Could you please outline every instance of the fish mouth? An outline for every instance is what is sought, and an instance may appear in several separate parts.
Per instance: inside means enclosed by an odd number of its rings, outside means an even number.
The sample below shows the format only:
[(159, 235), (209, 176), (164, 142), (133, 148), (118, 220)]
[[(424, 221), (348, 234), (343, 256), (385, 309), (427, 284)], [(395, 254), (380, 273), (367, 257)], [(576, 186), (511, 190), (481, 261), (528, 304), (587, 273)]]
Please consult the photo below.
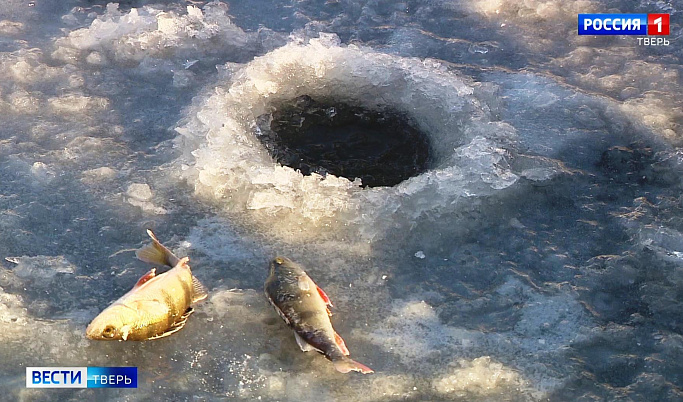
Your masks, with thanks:
[(113, 325), (106, 325), (103, 329), (101, 325), (95, 325), (93, 321), (86, 329), (86, 338), (93, 340), (114, 340), (119, 332)]
[(98, 340), (102, 339), (102, 337), (95, 333), (94, 333), (88, 328), (87, 330), (86, 328), (86, 333), (85, 335), (87, 339), (94, 340)]
[(268, 267), (271, 275), (275, 273), (278, 269), (279, 268), (285, 264), (286, 264), (287, 259), (283, 257), (278, 256), (271, 260), (271, 261)]
[(93, 330), (93, 328), (92, 324), (93, 323), (89, 324), (85, 331), (85, 334), (86, 338), (91, 339), (96, 339), (96, 336)]

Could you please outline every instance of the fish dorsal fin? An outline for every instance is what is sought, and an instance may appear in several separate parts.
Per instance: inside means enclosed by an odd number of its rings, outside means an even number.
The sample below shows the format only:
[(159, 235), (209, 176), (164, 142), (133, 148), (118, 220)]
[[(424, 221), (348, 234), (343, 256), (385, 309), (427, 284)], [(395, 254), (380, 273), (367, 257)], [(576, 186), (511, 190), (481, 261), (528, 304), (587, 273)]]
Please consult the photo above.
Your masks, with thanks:
[(141, 286), (147, 282), (155, 277), (156, 277), (156, 268), (152, 268), (152, 269), (141, 277), (137, 282), (133, 288), (137, 288)]
[(308, 291), (310, 290), (310, 286), (309, 282), (308, 277), (306, 274), (302, 274), (297, 277), (299, 289), (303, 291)]
[(148, 338), (148, 340), (160, 339), (171, 335), (179, 331), (184, 327), (187, 322), (188, 318), (194, 311), (192, 308), (188, 308), (184, 314), (178, 318), (179, 319), (164, 332), (155, 336)]
[(177, 261), (176, 265), (172, 266), (175, 268), (176, 267), (181, 267), (186, 269), (190, 269), (189, 264), (188, 266), (189, 260), (189, 256), (188, 258), (187, 256), (182, 258)]
[(207, 298), (208, 292), (205, 286), (194, 276), (192, 276), (192, 285), (193, 289), (192, 298), (192, 303), (198, 302)]
[(179, 259), (167, 248), (160, 243), (153, 232), (148, 229), (147, 232), (153, 242), (136, 251), (136, 257), (145, 262), (153, 264), (160, 264), (173, 267), (179, 262)]
[(345, 356), (348, 356), (350, 353), (346, 346), (344, 341), (339, 334), (335, 332), (335, 342)]
[(321, 288), (316, 285), (317, 290), (319, 294), (327, 306), (333, 307), (333, 305), (329, 298), (326, 294)]

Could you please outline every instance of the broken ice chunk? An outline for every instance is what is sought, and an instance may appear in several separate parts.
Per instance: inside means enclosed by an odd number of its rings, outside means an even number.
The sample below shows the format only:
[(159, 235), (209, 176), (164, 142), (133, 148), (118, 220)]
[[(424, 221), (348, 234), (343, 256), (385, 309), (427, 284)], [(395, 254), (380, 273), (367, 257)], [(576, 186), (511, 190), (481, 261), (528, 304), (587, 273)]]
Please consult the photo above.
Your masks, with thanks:
[(152, 199), (152, 193), (150, 188), (147, 184), (141, 183), (134, 183), (129, 186), (126, 194), (130, 197), (137, 200), (142, 201), (148, 201)]
[(44, 163), (42, 162), (35, 162), (30, 169), (33, 176), (41, 182), (46, 183), (52, 180), (55, 176), (55, 172)]
[(75, 266), (68, 261), (64, 256), (48, 256), (40, 255), (33, 257), (26, 256), (14, 257), (6, 257), (6, 261), (17, 264), (13, 269), (13, 273), (20, 278), (37, 278), (48, 279), (54, 277), (57, 273), (72, 274), (75, 272)]
[(472, 54), (478, 53), (482, 54), (486, 54), (488, 52), (488, 48), (487, 47), (475, 44), (471, 44), (468, 49), (468, 52)]
[(200, 60), (193, 59), (195, 60), (186, 60), (186, 62), (182, 64), (185, 69), (188, 69), (197, 63)]
[(117, 172), (111, 168), (105, 166), (103, 167), (87, 170), (82, 173), (82, 177), (81, 181), (87, 184), (92, 184), (105, 181), (110, 180), (116, 177)]
[(134, 206), (140, 207), (145, 212), (150, 212), (157, 215), (167, 214), (169, 212), (162, 207), (157, 206), (152, 203), (153, 194), (149, 186), (143, 183), (133, 183), (128, 188), (126, 194), (128, 203)]

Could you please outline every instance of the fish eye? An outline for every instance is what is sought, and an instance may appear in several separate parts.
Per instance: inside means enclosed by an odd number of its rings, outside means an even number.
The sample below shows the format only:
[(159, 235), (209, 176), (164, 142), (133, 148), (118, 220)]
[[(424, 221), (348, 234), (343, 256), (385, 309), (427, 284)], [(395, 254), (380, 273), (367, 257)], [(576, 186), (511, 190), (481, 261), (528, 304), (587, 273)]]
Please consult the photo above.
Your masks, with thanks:
[(281, 265), (284, 263), (284, 259), (280, 257), (276, 257), (274, 261), (276, 264)]
[(114, 327), (110, 325), (111, 326), (104, 327), (106, 328), (102, 331), (102, 335), (107, 338), (111, 338), (114, 337), (115, 333), (116, 332)]

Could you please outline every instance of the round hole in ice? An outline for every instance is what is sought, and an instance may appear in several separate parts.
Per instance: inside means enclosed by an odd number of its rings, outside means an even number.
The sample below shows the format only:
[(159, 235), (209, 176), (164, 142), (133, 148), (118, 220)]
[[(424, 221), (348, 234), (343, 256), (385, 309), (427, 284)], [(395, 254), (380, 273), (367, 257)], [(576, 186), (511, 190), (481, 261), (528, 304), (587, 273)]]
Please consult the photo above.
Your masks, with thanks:
[(293, 100), (279, 105), (274, 112), (262, 115), (258, 118), (259, 132), (258, 138), (274, 158), (281, 164), (298, 170), (305, 175), (316, 173), (324, 176), (328, 173), (353, 180), (360, 177), (363, 186), (375, 187), (395, 185), (426, 170), (429, 166), (429, 138), (411, 125), (405, 114), (390, 110), (371, 111), (361, 107), (329, 100), (315, 100), (306, 94)]
[[(176, 130), (180, 135), (175, 141), (183, 151), (178, 163), (182, 177), (194, 186), (196, 195), (219, 206), (239, 219), (257, 223), (271, 232), (294, 241), (300, 241), (345, 229), (366, 238), (372, 238), (400, 225), (410, 225), (415, 219), (433, 211), (440, 215), (465, 205), (476, 207), (477, 203), (457, 201), (491, 194), (514, 184), (518, 178), (506, 166), (504, 144), (517, 138), (515, 130), (510, 126), (492, 119), (497, 97), (493, 88), (473, 81), (435, 61), (400, 57), (353, 45), (343, 46), (335, 35), (321, 34), (320, 38), (292, 42), (255, 59), (238, 69), (230, 65), (225, 65), (225, 82), (207, 91), (188, 112), (188, 116)], [(424, 171), (411, 173), (398, 184), (363, 188), (362, 174), (339, 175), (329, 172), (325, 176), (312, 171), (304, 175), (301, 169), (278, 163), (260, 139), (271, 125), (270, 117), (303, 96), (308, 96), (338, 113), (340, 107), (358, 108), (367, 115), (380, 116), (392, 113), (427, 137), (429, 153)]]

